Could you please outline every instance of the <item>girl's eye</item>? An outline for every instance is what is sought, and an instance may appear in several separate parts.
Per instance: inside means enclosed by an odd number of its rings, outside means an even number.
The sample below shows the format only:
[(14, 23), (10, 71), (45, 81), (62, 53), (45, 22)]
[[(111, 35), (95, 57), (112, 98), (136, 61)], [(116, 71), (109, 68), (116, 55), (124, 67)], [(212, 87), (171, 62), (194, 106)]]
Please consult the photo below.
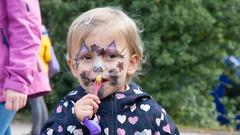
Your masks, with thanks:
[(109, 54), (111, 55), (107, 55), (106, 58), (109, 59), (113, 59), (117, 57), (117, 55), (113, 54)]
[(79, 59), (83, 60), (91, 60), (93, 58), (90, 56), (84, 56)]
[(109, 55), (109, 58), (116, 58), (118, 56), (114, 55)]

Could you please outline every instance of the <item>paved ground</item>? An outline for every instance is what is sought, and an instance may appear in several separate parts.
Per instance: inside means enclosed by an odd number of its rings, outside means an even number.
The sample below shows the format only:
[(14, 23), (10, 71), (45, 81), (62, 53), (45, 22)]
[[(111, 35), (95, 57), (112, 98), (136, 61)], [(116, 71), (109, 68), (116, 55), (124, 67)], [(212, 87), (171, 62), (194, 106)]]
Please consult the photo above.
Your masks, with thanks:
[[(12, 135), (28, 135), (26, 134), (30, 133), (31, 128), (31, 124), (30, 123), (14, 122), (11, 127), (12, 131)], [(185, 131), (180, 133), (182, 134), (180, 135), (240, 135), (240, 132), (237, 133), (224, 131), (208, 131), (210, 132), (204, 131), (206, 132), (200, 131), (202, 132), (198, 131)]]
[(31, 128), (31, 124), (27, 123), (14, 122), (11, 126), (11, 129), (12, 135), (28, 135), (26, 134), (30, 133)]

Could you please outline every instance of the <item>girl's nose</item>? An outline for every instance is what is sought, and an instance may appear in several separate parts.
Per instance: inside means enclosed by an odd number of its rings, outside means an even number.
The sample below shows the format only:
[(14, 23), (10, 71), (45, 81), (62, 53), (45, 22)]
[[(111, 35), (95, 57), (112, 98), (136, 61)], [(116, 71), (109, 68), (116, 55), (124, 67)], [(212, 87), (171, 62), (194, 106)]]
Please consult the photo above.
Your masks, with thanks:
[(94, 65), (93, 70), (93, 72), (98, 73), (102, 73), (103, 71), (103, 66), (99, 64), (95, 64), (97, 65)]

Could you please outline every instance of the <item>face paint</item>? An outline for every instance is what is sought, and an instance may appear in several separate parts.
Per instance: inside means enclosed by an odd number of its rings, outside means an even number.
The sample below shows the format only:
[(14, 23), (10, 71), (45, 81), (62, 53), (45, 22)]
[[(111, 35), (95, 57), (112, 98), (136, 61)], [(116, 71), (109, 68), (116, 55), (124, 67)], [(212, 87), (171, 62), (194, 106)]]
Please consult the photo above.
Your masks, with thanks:
[(109, 45), (108, 46), (106, 49), (106, 54), (109, 55), (118, 55), (119, 53), (119, 52), (116, 47), (115, 41), (114, 41)]
[(106, 49), (106, 55), (113, 57), (117, 57), (124, 58), (123, 54), (122, 56), (122, 52), (123, 52), (125, 48), (120, 52), (117, 50), (116, 45), (114, 40), (109, 46), (108, 44), (108, 47)]
[(125, 58), (123, 54), (122, 56), (122, 53), (125, 49), (126, 48), (122, 49), (122, 51), (120, 53), (120, 58)]
[(103, 47), (102, 49), (101, 49), (96, 52), (98, 56), (102, 56), (100, 55), (104, 56), (106, 53)]
[(119, 70), (120, 73), (123, 69), (124, 71), (124, 63), (122, 62), (118, 62), (117, 67)]
[(79, 64), (79, 63), (78, 59), (74, 58), (75, 63), (76, 67), (76, 70), (78, 68)]
[(79, 50), (76, 56), (76, 59), (82, 59), (90, 55), (91, 51), (89, 47), (88, 47), (84, 41), (83, 41)]
[(116, 45), (114, 40), (113, 42), (109, 44), (107, 48), (108, 50), (117, 51)]
[(91, 50), (92, 52), (96, 52), (101, 48), (95, 44), (91, 46)]
[(98, 92), (97, 96), (101, 99), (103, 98), (104, 94), (104, 89), (101, 87)]
[(76, 67), (76, 70), (78, 68), (79, 64), (79, 59), (82, 59), (90, 56), (87, 56), (91, 54), (89, 54), (90, 52), (90, 48), (86, 45), (87, 44), (83, 41), (80, 48), (77, 53), (75, 58), (74, 59)]
[(87, 86), (91, 83), (91, 79), (89, 78), (90, 72), (88, 71), (83, 71), (80, 75), (81, 78), (83, 82), (84, 87), (85, 86)]
[(104, 72), (103, 71), (103, 69), (101, 65), (98, 64), (93, 67), (93, 72), (98, 73)]
[(101, 48), (95, 44), (94, 43), (91, 47), (91, 51), (94, 52), (96, 52), (98, 56), (103, 55), (101, 56), (105, 55), (105, 51), (104, 48), (99, 49)]
[[(89, 50), (92, 52), (96, 52), (98, 56), (102, 56), (106, 55), (116, 57), (124, 58), (124, 55), (123, 57), (122, 53), (125, 49), (125, 48), (121, 50), (123, 51), (119, 52), (116, 47), (115, 41), (111, 42), (113, 43), (110, 43), (106, 49), (102, 48), (100, 50), (100, 47), (95, 44), (94, 43), (91, 47), (91, 49), (86, 49)], [(83, 42), (84, 43), (83, 46), (85, 45), (86, 47), (84, 48), (88, 48), (88, 46)]]
[(119, 76), (116, 74), (118, 73), (116, 69), (112, 69), (109, 71), (110, 77), (110, 83), (112, 86), (116, 86), (119, 85), (118, 80)]
[(114, 92), (119, 90), (123, 90), (124, 89), (124, 85), (125, 83), (123, 78), (126, 76), (122, 76), (123, 72), (125, 75), (125, 63), (123, 59), (121, 59), (125, 57), (121, 54), (124, 52), (125, 53), (124, 49), (128, 49), (121, 46), (122, 49), (120, 50), (117, 49), (117, 45), (114, 40), (110, 44), (106, 46), (104, 45), (98, 46), (97, 44), (93, 44), (89, 46), (84, 42), (81, 43), (81, 46), (78, 51), (75, 60), (77, 67), (81, 65), (81, 68), (78, 69), (79, 79), (80, 82), (84, 89), (89, 93), (93, 93), (93, 85), (94, 79), (93, 79), (95, 75), (102, 75), (106, 78), (103, 78), (103, 84), (100, 88), (97, 95), (101, 99), (102, 99), (108, 96)]

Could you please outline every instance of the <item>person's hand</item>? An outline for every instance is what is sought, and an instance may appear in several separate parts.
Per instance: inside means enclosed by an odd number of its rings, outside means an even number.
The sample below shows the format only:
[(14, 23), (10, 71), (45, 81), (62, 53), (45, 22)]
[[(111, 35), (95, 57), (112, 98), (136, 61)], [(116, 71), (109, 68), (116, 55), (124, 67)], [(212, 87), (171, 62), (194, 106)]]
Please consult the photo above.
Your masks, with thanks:
[(6, 91), (4, 91), (5, 101), (5, 108), (9, 110), (13, 110), (17, 111), (25, 106), (27, 101), (27, 95), (23, 93), (18, 92), (10, 89), (6, 89)]
[(85, 117), (92, 118), (92, 116), (97, 112), (99, 105), (97, 104), (100, 104), (100, 99), (95, 95), (91, 94), (87, 94), (76, 102), (74, 108), (75, 114), (81, 122)]

